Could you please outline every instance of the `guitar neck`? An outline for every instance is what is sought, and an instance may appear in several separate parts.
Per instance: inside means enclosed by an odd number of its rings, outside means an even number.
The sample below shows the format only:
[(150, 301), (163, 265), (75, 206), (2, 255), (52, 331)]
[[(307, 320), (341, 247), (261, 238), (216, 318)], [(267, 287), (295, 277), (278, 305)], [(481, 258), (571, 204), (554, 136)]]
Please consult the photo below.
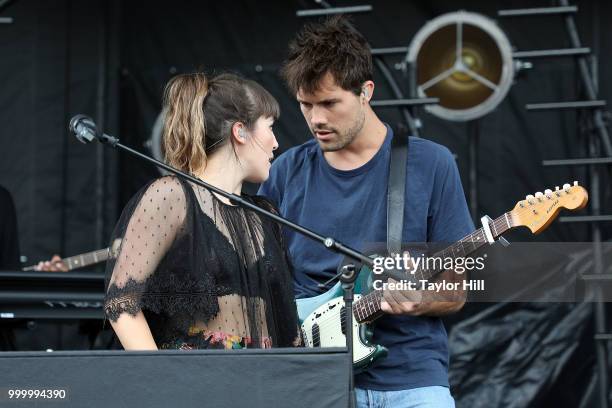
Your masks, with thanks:
[(62, 262), (71, 270), (88, 266), (102, 262), (106, 261), (109, 257), (109, 248), (98, 250), (74, 256), (62, 259)]
[[(473, 253), (489, 242), (483, 228), (479, 228), (459, 241), (432, 255), (431, 257), (444, 259), (449, 258), (459, 258), (467, 256)], [(384, 314), (381, 308), (381, 302), (383, 298), (383, 290), (375, 290), (368, 294), (361, 297), (354, 305), (354, 312), (356, 319), (360, 322), (373, 321)], [(490, 223), (491, 233), (494, 239), (499, 237), (508, 230), (514, 227), (512, 212), (507, 212)], [(442, 269), (420, 269), (416, 270), (414, 275), (417, 280), (428, 280), (445, 271)]]

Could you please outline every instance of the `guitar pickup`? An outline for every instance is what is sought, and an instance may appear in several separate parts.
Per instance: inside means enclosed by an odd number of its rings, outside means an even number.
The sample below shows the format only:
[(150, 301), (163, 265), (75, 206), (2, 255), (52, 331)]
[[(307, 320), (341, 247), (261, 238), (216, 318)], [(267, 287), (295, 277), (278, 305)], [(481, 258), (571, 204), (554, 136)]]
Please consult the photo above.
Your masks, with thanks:
[(313, 347), (320, 347), (321, 343), (320, 342), (320, 331), (319, 326), (316, 322), (312, 327), (312, 339)]

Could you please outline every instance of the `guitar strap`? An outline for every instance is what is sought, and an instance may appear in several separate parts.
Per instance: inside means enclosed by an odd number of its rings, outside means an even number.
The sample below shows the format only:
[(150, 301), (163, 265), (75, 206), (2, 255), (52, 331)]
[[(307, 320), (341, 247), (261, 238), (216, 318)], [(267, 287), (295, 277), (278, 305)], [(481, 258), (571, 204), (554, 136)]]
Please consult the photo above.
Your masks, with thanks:
[(405, 195), (407, 171), (407, 163), (409, 144), (407, 128), (400, 123), (394, 130), (390, 158), (388, 183), (387, 200), (387, 250), (389, 255), (401, 253), (402, 236), (404, 220)]

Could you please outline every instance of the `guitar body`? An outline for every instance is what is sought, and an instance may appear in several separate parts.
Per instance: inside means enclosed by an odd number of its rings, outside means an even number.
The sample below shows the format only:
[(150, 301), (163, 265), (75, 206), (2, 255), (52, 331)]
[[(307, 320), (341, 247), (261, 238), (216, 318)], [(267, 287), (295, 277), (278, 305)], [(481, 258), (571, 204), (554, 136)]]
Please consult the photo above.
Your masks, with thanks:
[[(344, 316), (344, 307), (343, 292), (340, 281), (333, 287), (321, 295), (296, 300), (299, 317), (306, 347), (346, 347)], [(387, 355), (387, 349), (382, 346), (370, 343), (373, 333), (370, 324), (360, 323), (353, 316), (353, 364), (355, 370), (364, 370), (368, 368), (377, 360)], [(371, 282), (371, 271), (365, 267), (360, 270), (355, 285), (355, 293), (354, 302), (360, 299), (362, 295), (369, 293), (372, 287)]]

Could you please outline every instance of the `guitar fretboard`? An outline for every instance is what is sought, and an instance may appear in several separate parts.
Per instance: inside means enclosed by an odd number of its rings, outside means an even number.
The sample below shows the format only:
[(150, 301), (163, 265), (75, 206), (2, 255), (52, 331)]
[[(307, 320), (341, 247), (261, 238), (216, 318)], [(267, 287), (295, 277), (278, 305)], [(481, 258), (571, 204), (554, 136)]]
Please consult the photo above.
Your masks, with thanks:
[(63, 259), (64, 264), (71, 270), (106, 261), (109, 256), (109, 252), (108, 247), (104, 249), (98, 250)]
[[(432, 258), (439, 258), (443, 259), (450, 258), (459, 258), (464, 257), (476, 251), (488, 242), (484, 228), (479, 228), (457, 242), (430, 256)], [(381, 304), (383, 297), (383, 290), (375, 290), (370, 293), (361, 297), (354, 305), (354, 314), (357, 321), (361, 322), (374, 320), (382, 315)], [(491, 233), (494, 239), (500, 236), (513, 227), (512, 216), (511, 212), (507, 212), (490, 223)], [(421, 280), (428, 280), (440, 273), (444, 272), (444, 269), (420, 269), (416, 270), (412, 279)]]

